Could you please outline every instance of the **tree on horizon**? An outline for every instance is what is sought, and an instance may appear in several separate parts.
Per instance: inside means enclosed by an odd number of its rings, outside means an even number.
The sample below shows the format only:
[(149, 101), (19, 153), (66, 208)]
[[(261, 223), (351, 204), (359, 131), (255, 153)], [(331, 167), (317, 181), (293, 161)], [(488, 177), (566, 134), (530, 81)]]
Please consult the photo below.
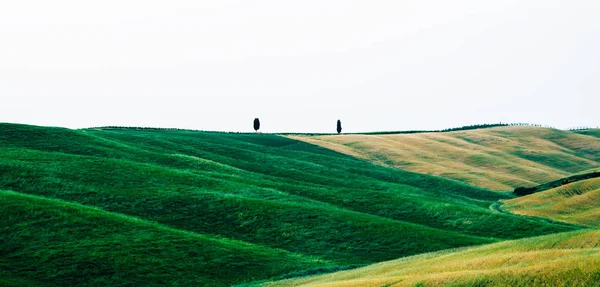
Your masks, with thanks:
[(260, 128), (260, 122), (259, 118), (255, 118), (254, 120), (254, 124), (253, 125), (256, 133)]
[(337, 125), (337, 133), (340, 134), (342, 130), (342, 127), (341, 122), (338, 118)]

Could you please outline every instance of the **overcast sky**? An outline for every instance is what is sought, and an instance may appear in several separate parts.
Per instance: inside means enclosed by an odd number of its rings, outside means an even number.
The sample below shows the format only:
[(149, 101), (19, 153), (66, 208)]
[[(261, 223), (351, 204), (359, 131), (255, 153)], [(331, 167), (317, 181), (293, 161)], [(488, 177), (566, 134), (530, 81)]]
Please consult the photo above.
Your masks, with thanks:
[(435, 129), (481, 123), (508, 122), (532, 122), (562, 128), (600, 125), (600, 1), (505, 0), (499, 1), (466, 0), (412, 1), (222, 1), (43, 1), (7, 0), (0, 3), (0, 121), (75, 128), (106, 125), (172, 127), (230, 131), (251, 131), (253, 118), (260, 117), (264, 132), (333, 132), (338, 117), (347, 132), (389, 130)]

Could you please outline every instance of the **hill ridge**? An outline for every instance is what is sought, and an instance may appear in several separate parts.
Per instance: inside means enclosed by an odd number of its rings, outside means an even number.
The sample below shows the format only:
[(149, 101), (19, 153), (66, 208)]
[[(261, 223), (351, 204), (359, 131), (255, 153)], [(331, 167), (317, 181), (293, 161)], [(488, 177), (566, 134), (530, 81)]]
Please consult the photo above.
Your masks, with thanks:
[(432, 133), (387, 135), (340, 135), (318, 136), (287, 136), (294, 139), (321, 146), (382, 165), (417, 172), (435, 175), (498, 191), (508, 191), (520, 186), (533, 186), (564, 177), (587, 169), (600, 167), (600, 139), (572, 132), (536, 127), (493, 127), (489, 129), (457, 131), (441, 134)]

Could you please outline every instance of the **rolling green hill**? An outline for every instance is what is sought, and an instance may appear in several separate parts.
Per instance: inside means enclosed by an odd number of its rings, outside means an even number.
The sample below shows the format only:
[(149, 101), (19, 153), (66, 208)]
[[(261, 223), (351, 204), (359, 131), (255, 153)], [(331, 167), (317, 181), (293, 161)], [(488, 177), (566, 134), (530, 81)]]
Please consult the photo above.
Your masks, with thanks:
[(598, 286), (600, 279), (600, 231), (591, 231), (567, 233), (498, 243), (485, 246), (438, 252), (408, 257), (372, 265), (359, 269), (318, 276), (261, 284), (261, 286), (275, 287), (280, 286), (314, 287), (383, 286), (393, 287), (410, 286), (453, 286), (476, 287), (483, 286), (500, 287), (573, 286), (583, 287), (588, 286)]
[[(363, 135), (291, 136), (289, 137), (318, 145), (382, 165), (454, 179), (473, 185), (494, 190), (508, 191), (521, 186), (529, 187), (568, 176), (585, 170), (600, 167), (600, 138), (567, 131), (545, 128), (524, 126), (526, 127), (499, 127), (442, 133)], [(593, 130), (584, 134), (594, 135)]]
[(31, 279), (36, 284), (53, 286), (74, 285), (132, 285), (150, 284), (223, 286), (268, 278), (308, 269), (373, 263), (425, 252), (580, 229), (577, 226), (501, 213), (488, 208), (493, 202), (513, 196), (466, 185), (456, 181), (384, 167), (293, 139), (267, 134), (236, 134), (165, 130), (105, 129), (74, 130), (0, 123), (0, 186), (3, 206), (0, 245), (3, 283), (17, 285)]
[(1, 237), (0, 266), (0, 286), (80, 286), (84, 285), (99, 286), (139, 286), (147, 284), (172, 284), (186, 286), (206, 285), (211, 286), (238, 283), (240, 278), (264, 278), (299, 269), (322, 265), (326, 262), (277, 249), (273, 249), (228, 239), (208, 236), (176, 229), (141, 219), (68, 202), (7, 191), (0, 191), (0, 233)]

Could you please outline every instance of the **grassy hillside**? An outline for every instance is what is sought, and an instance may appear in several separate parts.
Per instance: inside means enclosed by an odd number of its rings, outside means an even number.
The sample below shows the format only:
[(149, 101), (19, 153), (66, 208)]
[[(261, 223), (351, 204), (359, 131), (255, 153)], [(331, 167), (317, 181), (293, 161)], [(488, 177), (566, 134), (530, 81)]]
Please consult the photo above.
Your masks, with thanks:
[(593, 168), (600, 167), (600, 138), (580, 134), (573, 132), (537, 127), (496, 127), (494, 128), (442, 133), (403, 134), (393, 135), (344, 135), (322, 136), (289, 136), (292, 138), (315, 144), (379, 164), (421, 173), (431, 174), (461, 181), (473, 185), (495, 190), (503, 190), (508, 191), (520, 186), (533, 186)]
[[(0, 189), (15, 191), (9, 195), (19, 200), (20, 207), (3, 208), (3, 218), (10, 221), (1, 225), (0, 251), (13, 265), (2, 278), (37, 278), (38, 282), (54, 284), (67, 281), (54, 281), (55, 273), (62, 269), (77, 270), (80, 277), (67, 279), (77, 273), (66, 273), (64, 279), (85, 282), (100, 276), (103, 284), (111, 285), (123, 278), (136, 282), (151, 282), (157, 284), (178, 276), (172, 272), (191, 272), (189, 262), (204, 263), (206, 254), (221, 254), (223, 262), (194, 269), (194, 274), (214, 286), (224, 286), (315, 267), (330, 267), (372, 263), (419, 253), (579, 229), (575, 226), (495, 212), (488, 207), (497, 200), (512, 198), (511, 194), (501, 194), (440, 178), (380, 166), (316, 146), (279, 136), (262, 134), (236, 134), (177, 131), (110, 129), (73, 130), (9, 124), (0, 124)], [(111, 239), (129, 241), (146, 235), (132, 221), (154, 228), (188, 236), (203, 242), (211, 238), (237, 246), (228, 250), (216, 244), (177, 243), (180, 239), (166, 240), (158, 239), (151, 245), (122, 246), (113, 253), (97, 253), (107, 265), (103, 275), (77, 269), (84, 260), (72, 261), (68, 258), (90, 256), (89, 248), (76, 248), (90, 240), (96, 248), (114, 248)], [(128, 248), (148, 249), (165, 256), (175, 251), (187, 254), (189, 261), (176, 259), (161, 277), (144, 268), (135, 276), (121, 274), (136, 260), (117, 263), (111, 260), (125, 254)], [(75, 224), (59, 225), (62, 221), (77, 220), (81, 208), (107, 221), (114, 219), (114, 226), (102, 231), (102, 226), (91, 225), (80, 231)], [(27, 242), (43, 235), (48, 230), (56, 230), (65, 234), (52, 238), (53, 244), (64, 247), (59, 255), (53, 250), (34, 251)], [(40, 204), (68, 206), (67, 211), (42, 215), (48, 208), (34, 207)], [(229, 265), (238, 275), (234, 279), (221, 281), (223, 271)], [(257, 263), (242, 258), (253, 258), (258, 251), (269, 262)], [(42, 266), (35, 277), (29, 277), (31, 266)], [(279, 254), (290, 259), (288, 265), (274, 259)], [(57, 260), (48, 260), (50, 255), (64, 256)], [(43, 246), (44, 238), (40, 238), (38, 246)], [(20, 221), (18, 230), (11, 226)]]
[(319, 260), (284, 251), (227, 239), (207, 236), (175, 229), (144, 220), (63, 201), (7, 191), (0, 191), (0, 286), (116, 286), (139, 286), (147, 284), (162, 284), (186, 286), (209, 286), (233, 284), (253, 278), (265, 278), (299, 269), (315, 267), (327, 263)]
[(586, 129), (582, 130), (574, 130), (573, 132), (584, 135), (587, 135), (595, 137), (600, 138), (600, 129)]
[(504, 202), (503, 209), (519, 214), (549, 218), (556, 220), (589, 226), (600, 227), (600, 177), (575, 182), (551, 189), (510, 200)]
[(269, 287), (284, 286), (304, 286), (308, 287), (325, 286), (331, 287), (354, 286), (387, 286), (391, 287), (410, 286), (504, 286), (509, 287), (524, 286), (598, 286), (600, 281), (600, 230), (559, 234), (499, 243), (477, 247), (419, 255), (373, 265), (359, 269), (312, 277), (262, 284)]

